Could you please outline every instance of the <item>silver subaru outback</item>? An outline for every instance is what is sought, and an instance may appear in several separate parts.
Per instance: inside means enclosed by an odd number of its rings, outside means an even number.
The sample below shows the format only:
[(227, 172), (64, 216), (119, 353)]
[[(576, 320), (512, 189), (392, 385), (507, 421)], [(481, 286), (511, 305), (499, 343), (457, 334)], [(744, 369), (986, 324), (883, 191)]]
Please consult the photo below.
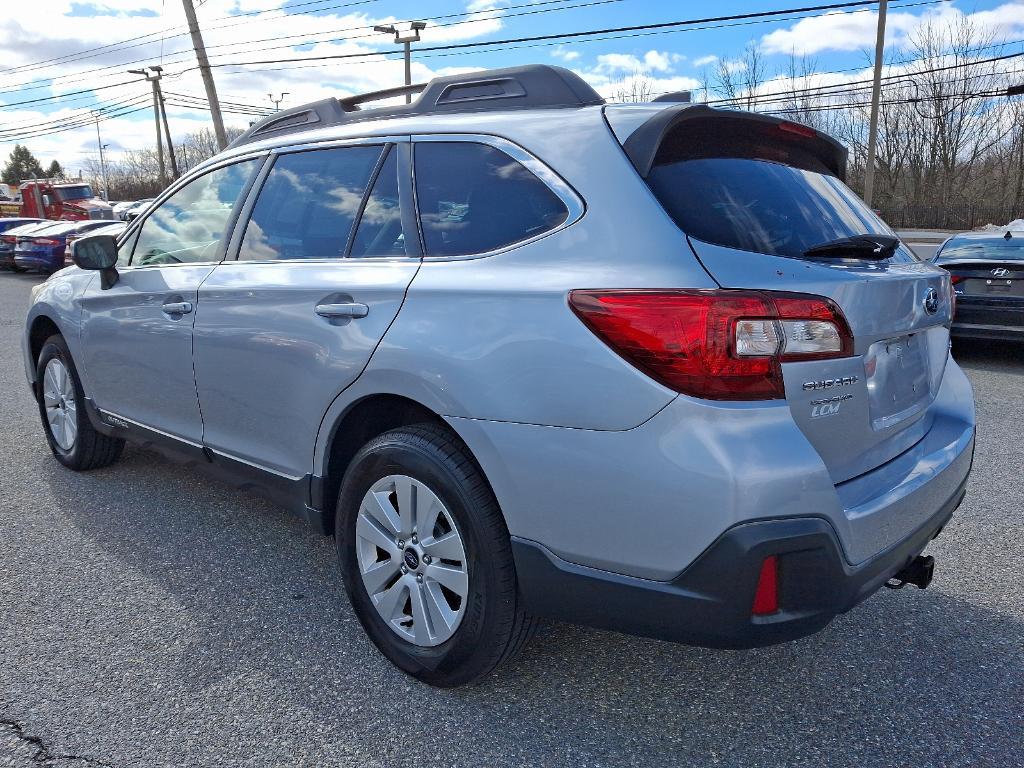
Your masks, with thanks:
[(542, 616), (703, 646), (743, 649), (806, 636), (885, 585), (927, 587), (934, 561), (921, 553), (960, 505), (973, 458), (975, 418), (971, 386), (948, 352), (954, 296), (947, 273), (916, 258), (843, 182), (848, 154), (838, 142), (810, 128), (772, 117), (675, 102), (610, 106), (569, 70), (532, 66), (435, 79), (408, 106), (370, 105), (414, 88), (323, 101), (275, 113), (167, 190), (121, 237), (86, 237), (74, 243), (74, 264), (36, 288), (24, 335), (25, 362), (49, 446), (59, 462), (78, 471), (112, 464), (128, 439), (275, 498), (336, 540), (342, 575), (354, 610), (379, 650), (405, 672), (432, 685), (453, 686), (480, 678), (523, 645)]

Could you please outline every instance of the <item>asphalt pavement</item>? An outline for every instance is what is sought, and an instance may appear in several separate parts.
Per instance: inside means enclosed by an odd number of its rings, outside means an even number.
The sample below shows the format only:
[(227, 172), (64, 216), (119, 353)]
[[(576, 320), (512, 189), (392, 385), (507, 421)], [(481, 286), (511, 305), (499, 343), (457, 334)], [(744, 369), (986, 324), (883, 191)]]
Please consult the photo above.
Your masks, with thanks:
[(0, 766), (572, 766), (1024, 766), (1024, 562), (1021, 404), (1024, 400), (1024, 349), (995, 344), (964, 345), (955, 352), (976, 387), (980, 423), (975, 467), (964, 506), (929, 551), (938, 561), (932, 588), (881, 592), (813, 637), (771, 648), (739, 652), (698, 649), (558, 624), (547, 625), (521, 656), (475, 687), (439, 692), (410, 680), (384, 660), (367, 641), (344, 596), (331, 542), (280, 508), (133, 447), (111, 468), (75, 475), (50, 457), (23, 373), (18, 344), (30, 287), (40, 278), (0, 273)]

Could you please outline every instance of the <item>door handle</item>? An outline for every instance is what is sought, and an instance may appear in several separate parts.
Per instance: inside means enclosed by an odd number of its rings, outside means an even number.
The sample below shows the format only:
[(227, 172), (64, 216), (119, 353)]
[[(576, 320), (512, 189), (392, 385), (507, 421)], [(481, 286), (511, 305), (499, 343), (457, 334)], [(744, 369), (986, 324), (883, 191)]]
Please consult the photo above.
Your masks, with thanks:
[(184, 302), (167, 302), (162, 305), (162, 311), (166, 314), (187, 314), (193, 312), (193, 307), (192, 303), (183, 301)]
[(317, 315), (327, 318), (361, 318), (367, 316), (369, 309), (366, 304), (354, 303), (343, 303), (321, 304), (317, 305), (314, 310)]

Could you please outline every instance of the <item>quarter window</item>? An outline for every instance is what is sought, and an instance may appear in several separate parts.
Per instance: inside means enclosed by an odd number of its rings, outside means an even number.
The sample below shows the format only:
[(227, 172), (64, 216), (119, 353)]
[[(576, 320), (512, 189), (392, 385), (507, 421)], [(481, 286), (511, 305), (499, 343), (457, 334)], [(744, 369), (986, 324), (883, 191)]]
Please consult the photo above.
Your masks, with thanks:
[(219, 249), (234, 207), (258, 165), (258, 160), (247, 160), (211, 171), (191, 181), (158, 206), (145, 220), (139, 233), (131, 262), (133, 266), (215, 261), (220, 258)]
[(426, 256), (451, 256), (477, 254), (499, 249), (549, 231), (565, 221), (569, 213), (564, 203), (536, 176), (517, 160), (492, 146), (468, 142), (421, 142), (415, 147), (415, 173), (418, 208)]
[(242, 260), (274, 260), (339, 258), (345, 255), (346, 245), (371, 175), (383, 150), (380, 146), (353, 146), (286, 154), (277, 159), (260, 193), (243, 237), (238, 258)]
[(364, 207), (353, 241), (350, 255), (354, 257), (393, 256), (402, 256), (406, 254), (402, 226), (398, 187), (397, 164), (397, 151), (392, 147), (381, 167), (376, 180)]

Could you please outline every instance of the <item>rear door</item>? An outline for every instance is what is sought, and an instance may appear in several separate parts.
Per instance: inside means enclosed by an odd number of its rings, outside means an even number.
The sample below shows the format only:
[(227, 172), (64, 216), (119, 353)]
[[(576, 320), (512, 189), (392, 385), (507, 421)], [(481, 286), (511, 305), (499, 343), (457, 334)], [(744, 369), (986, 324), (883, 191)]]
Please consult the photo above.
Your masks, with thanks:
[(324, 414), (336, 396), (357, 378), (397, 313), (420, 263), (417, 239), (405, 237), (401, 207), (408, 205), (407, 140), (375, 139), (369, 142), (285, 152), (277, 156), (236, 240), (237, 259), (220, 264), (201, 286), (195, 331), (194, 360), (198, 391), (205, 425), (204, 444), (219, 457), (270, 472), (287, 487), (311, 471), (314, 443)]
[(710, 275), (724, 288), (753, 289), (814, 294), (832, 299), (844, 313), (854, 337), (854, 358), (794, 362), (783, 365), (787, 399), (796, 422), (821, 455), (834, 481), (841, 482), (880, 465), (913, 445), (929, 428), (928, 411), (941, 383), (948, 354), (951, 294), (948, 276), (900, 245), (889, 258), (865, 258), (854, 250), (836, 249), (825, 258), (810, 259), (804, 253), (816, 246), (857, 235), (893, 236), (892, 232), (839, 178), (846, 160), (829, 141), (802, 126), (721, 112), (682, 122), (663, 138), (647, 178), (651, 189), (688, 237), (691, 248)]

